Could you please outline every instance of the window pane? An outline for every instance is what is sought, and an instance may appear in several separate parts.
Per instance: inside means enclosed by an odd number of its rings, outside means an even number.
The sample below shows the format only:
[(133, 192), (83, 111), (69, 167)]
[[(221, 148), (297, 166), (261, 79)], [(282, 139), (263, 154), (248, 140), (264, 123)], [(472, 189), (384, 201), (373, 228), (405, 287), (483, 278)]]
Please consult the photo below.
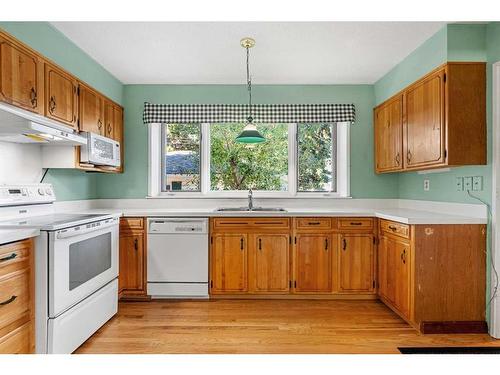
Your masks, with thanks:
[(211, 190), (217, 191), (232, 190), (247, 190), (251, 188), (255, 190), (278, 191), (288, 191), (288, 124), (257, 124), (257, 128), (266, 139), (264, 143), (250, 145), (238, 143), (234, 140), (242, 131), (244, 124), (235, 124), (225, 123), (223, 124), (210, 124), (210, 164)]
[(163, 128), (164, 152), (164, 163), (162, 168), (163, 172), (163, 191), (200, 191), (200, 124), (165, 124)]
[(335, 162), (333, 159), (335, 142), (333, 133), (337, 127), (330, 124), (298, 124), (297, 128), (298, 136), (298, 191), (336, 191), (334, 170)]

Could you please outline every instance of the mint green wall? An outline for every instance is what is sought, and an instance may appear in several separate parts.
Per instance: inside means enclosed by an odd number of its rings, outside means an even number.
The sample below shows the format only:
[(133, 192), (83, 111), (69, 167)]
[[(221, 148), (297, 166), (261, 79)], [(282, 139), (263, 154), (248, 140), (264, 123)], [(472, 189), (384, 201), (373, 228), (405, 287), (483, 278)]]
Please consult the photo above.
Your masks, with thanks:
[[(245, 86), (241, 85), (126, 85), (124, 91), (125, 121), (125, 172), (121, 175), (98, 175), (97, 195), (101, 198), (144, 198), (147, 194), (147, 128), (142, 122), (143, 103), (147, 101), (157, 103), (203, 104), (216, 103), (247, 103), (247, 92)], [(351, 195), (356, 198), (396, 198), (398, 193), (397, 175), (375, 175), (373, 165), (373, 138), (372, 111), (374, 104), (373, 85), (254, 85), (253, 90), (254, 102), (268, 104), (281, 103), (354, 103), (356, 107), (356, 122), (351, 128)]]
[[(17, 38), (93, 87), (118, 103), (122, 103), (123, 84), (113, 76), (60, 32), (47, 22), (0, 22), (0, 28)], [(44, 182), (53, 183), (58, 200), (70, 200), (89, 199), (97, 197), (97, 180), (95, 175), (76, 170), (59, 170), (53, 169), (48, 172)]]

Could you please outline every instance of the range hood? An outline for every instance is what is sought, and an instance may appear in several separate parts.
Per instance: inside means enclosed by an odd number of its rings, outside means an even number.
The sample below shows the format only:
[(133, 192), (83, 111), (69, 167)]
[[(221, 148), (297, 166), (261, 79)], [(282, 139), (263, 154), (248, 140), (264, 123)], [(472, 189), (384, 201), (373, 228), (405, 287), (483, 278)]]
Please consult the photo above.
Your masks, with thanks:
[(71, 128), (60, 123), (37, 114), (4, 103), (0, 103), (0, 141), (19, 143), (37, 144), (55, 146), (79, 146), (87, 144), (87, 138), (80, 135)]

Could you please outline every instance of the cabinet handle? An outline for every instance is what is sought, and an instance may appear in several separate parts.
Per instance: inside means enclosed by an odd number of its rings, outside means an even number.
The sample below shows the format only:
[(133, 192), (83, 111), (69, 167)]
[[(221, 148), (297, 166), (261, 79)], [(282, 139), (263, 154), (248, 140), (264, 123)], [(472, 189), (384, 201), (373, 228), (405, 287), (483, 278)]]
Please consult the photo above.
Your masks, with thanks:
[(56, 101), (54, 96), (51, 96), (50, 98), (49, 105), (49, 109), (50, 113), (53, 113), (55, 111), (56, 107)]
[(108, 123), (108, 134), (111, 134), (112, 129), (111, 124)]
[(398, 229), (394, 226), (390, 225), (387, 227), (393, 231), (396, 231)]
[(30, 91), (30, 100), (33, 108), (35, 108), (37, 105), (37, 93), (34, 87), (32, 87)]
[(410, 149), (409, 151), (408, 149), (407, 154), (407, 162), (410, 163), (412, 156)]
[(360, 226), (363, 224), (360, 222), (350, 222), (350, 225), (355, 226)]
[(0, 262), (3, 262), (14, 259), (18, 256), (17, 255), (16, 253), (12, 253), (11, 255), (1, 258), (0, 257)]
[(102, 125), (102, 121), (99, 119), (97, 123), (99, 131), (100, 129), (101, 131)]
[(243, 252), (244, 246), (244, 240), (242, 237), (240, 240), (240, 250), (242, 250)]
[(395, 159), (398, 166), (400, 165), (400, 153), (398, 152)]
[(13, 302), (13, 301), (18, 297), (14, 295), (12, 296), (7, 300), (2, 302), (0, 302), (0, 306), (4, 306), (9, 304)]
[(259, 239), (259, 250), (262, 250), (262, 242), (260, 238)]
[(329, 250), (328, 249), (328, 239), (325, 239), (325, 251)]
[(342, 248), (345, 252), (347, 246), (347, 242), (345, 238), (342, 240), (343, 246), (342, 244)]
[(137, 237), (134, 241), (134, 248), (137, 252), (138, 248), (138, 241)]
[(404, 265), (406, 262), (406, 249), (404, 249), (402, 255), (402, 259)]
[(320, 222), (308, 222), (308, 225), (320, 225)]

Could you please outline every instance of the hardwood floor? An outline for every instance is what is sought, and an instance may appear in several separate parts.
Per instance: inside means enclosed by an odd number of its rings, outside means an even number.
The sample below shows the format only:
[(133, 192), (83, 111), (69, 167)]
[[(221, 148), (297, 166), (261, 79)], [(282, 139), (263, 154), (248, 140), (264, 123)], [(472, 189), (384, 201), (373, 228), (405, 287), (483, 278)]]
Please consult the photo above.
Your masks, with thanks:
[(485, 334), (451, 335), (421, 335), (379, 301), (271, 300), (217, 300), (213, 301), (176, 301), (120, 302), (118, 314), (81, 346), (76, 353), (305, 353), (399, 353), (397, 346), (500, 346), (500, 340), (496, 340)]

